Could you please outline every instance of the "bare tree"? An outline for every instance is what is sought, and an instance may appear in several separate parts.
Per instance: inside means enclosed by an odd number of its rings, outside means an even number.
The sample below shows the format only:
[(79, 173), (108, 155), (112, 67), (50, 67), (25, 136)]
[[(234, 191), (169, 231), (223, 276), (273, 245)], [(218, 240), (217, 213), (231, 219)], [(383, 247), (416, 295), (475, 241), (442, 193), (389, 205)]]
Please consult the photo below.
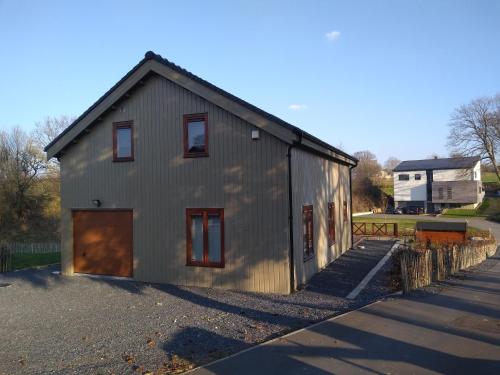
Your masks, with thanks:
[(65, 115), (61, 115), (57, 117), (52, 117), (48, 116), (42, 121), (35, 124), (35, 128), (33, 132), (33, 137), (36, 141), (40, 149), (44, 148), (75, 120), (75, 118), (70, 116)]
[[(35, 127), (32, 133), (32, 137), (41, 151), (60, 134), (65, 129), (75, 120), (75, 118), (67, 115), (61, 115), (57, 117), (52, 117), (48, 116), (42, 121), (35, 124)], [(53, 158), (47, 162), (47, 172), (55, 178), (59, 178), (59, 163), (57, 159)]]
[(401, 161), (395, 157), (389, 157), (384, 164), (384, 169), (388, 172), (392, 172), (392, 171), (397, 165), (401, 163)]
[(489, 97), (480, 98), (472, 101), (468, 105), (463, 105), (456, 109), (453, 113), (449, 124), (450, 128), (450, 132), (448, 136), (448, 146), (452, 152), (461, 154), (465, 156), (474, 156), (479, 155), (482, 159), (487, 160), (493, 165), (495, 174), (500, 182), (500, 172), (497, 165), (497, 158), (498, 148), (500, 141), (500, 121), (499, 110), (500, 106), (498, 96), (493, 98)]
[(357, 167), (353, 169), (352, 174), (353, 206), (355, 210), (370, 210), (376, 207), (381, 207), (385, 204), (382, 200), (382, 194), (380, 188), (373, 182), (379, 178), (381, 167), (373, 153), (369, 151), (361, 151), (353, 154), (359, 161)]
[(45, 170), (47, 166), (43, 152), (37, 145), (34, 139), (31, 137), (19, 127), (15, 127), (9, 132), (3, 132), (0, 136), (0, 177), (2, 184), (1, 188), (4, 199), (10, 203), (18, 219), (22, 221), (25, 217), (26, 211), (30, 209), (30, 199), (29, 194), (30, 190), (35, 184), (41, 173)]
[(371, 152), (367, 150), (355, 152), (353, 156), (359, 160), (357, 167), (353, 169), (353, 173), (352, 175), (353, 179), (369, 178), (373, 178), (378, 176), (381, 170), (381, 167), (377, 160), (375, 155)]

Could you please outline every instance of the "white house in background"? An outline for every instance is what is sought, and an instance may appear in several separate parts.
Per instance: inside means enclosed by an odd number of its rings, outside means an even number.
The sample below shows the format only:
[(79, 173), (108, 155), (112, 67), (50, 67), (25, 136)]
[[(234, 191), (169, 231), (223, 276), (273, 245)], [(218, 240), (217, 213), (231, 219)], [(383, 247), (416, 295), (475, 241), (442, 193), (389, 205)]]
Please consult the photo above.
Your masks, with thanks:
[(462, 157), (460, 158), (439, 158), (423, 160), (413, 160), (403, 161), (393, 170), (395, 206), (408, 210), (421, 210), (425, 212), (433, 212), (440, 209), (457, 207), (466, 208), (475, 208), (482, 202), (484, 195), (481, 180), (480, 157)]

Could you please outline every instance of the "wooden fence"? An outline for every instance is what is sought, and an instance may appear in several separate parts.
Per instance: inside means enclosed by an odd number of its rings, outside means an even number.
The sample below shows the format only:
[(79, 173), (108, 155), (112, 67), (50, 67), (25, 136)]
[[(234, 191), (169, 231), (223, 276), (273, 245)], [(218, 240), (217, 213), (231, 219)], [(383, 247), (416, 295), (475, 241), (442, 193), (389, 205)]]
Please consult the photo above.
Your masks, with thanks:
[(56, 253), (60, 253), (61, 249), (59, 243), (12, 243), (0, 242), (0, 272), (7, 272), (12, 271), (12, 260), (14, 256), (24, 254), (39, 254)]
[(61, 250), (59, 242), (49, 242), (47, 243), (6, 243), (7, 248), (11, 254), (24, 254), (28, 253), (35, 254), (40, 254), (60, 252)]
[(371, 222), (373, 223), (361, 222), (353, 222), (353, 234), (359, 236), (383, 236), (398, 237), (399, 233), (398, 232), (398, 223), (377, 223)]
[(12, 262), (12, 256), (5, 245), (5, 244), (0, 243), (0, 273), (3, 272), (7, 272), (11, 270)]
[(403, 292), (406, 293), (414, 289), (429, 285), (432, 281), (441, 281), (461, 270), (478, 264), (482, 262), (488, 257), (492, 256), (496, 253), (497, 245), (495, 238), (487, 240), (471, 241), (459, 245), (455, 244), (447, 245), (438, 248), (422, 249), (416, 249), (406, 246), (401, 247), (396, 254), (399, 261), (401, 273), (401, 281)]

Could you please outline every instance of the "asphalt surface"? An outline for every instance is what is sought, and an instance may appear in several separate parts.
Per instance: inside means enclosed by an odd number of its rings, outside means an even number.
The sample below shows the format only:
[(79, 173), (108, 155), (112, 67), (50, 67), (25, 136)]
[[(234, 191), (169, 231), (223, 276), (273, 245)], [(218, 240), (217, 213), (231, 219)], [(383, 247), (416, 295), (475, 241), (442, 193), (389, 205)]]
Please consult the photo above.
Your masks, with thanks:
[(326, 321), (275, 340), (192, 372), (193, 375), (221, 374), (332, 374), (374, 373), (379, 374), (500, 374), (500, 250), (496, 256), (489, 259), (476, 269), (435, 287), (418, 292), (404, 298), (389, 299)]
[[(363, 279), (377, 264), (387, 253), (395, 242), (394, 240), (385, 241), (371, 240), (364, 240), (361, 245), (347, 252), (337, 260), (331, 263), (321, 272), (317, 274), (311, 279), (306, 288), (306, 290), (320, 292), (340, 297), (346, 297)], [(369, 299), (378, 293), (373, 289), (373, 293), (365, 296)], [(387, 289), (385, 285), (380, 291), (383, 295), (387, 293)]]
[(378, 260), (390, 249), (392, 242), (380, 242), (366, 241), (365, 248), (346, 253), (319, 275), (310, 288), (285, 296), (144, 283), (122, 280), (97, 279), (84, 277), (65, 277), (51, 273), (55, 268), (21, 271), (0, 275), (0, 284), (12, 284), (0, 288), (0, 374), (38, 374), (42, 373), (61, 374), (135, 374), (151, 371), (156, 374), (185, 369), (212, 361), (276, 337), (361, 306), (388, 292), (384, 273), (380, 273), (377, 284), (363, 292), (357, 300), (349, 301), (344, 298), (357, 284)]

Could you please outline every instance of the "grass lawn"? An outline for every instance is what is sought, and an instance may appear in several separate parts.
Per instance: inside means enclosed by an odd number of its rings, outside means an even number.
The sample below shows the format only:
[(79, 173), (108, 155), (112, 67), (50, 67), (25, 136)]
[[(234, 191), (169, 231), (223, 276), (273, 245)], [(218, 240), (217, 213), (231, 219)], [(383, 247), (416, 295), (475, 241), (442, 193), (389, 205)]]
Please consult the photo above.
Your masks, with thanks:
[(385, 194), (390, 196), (394, 196), (394, 188), (391, 184), (391, 186), (380, 186), (380, 188)]
[(463, 209), (458, 208), (454, 209), (446, 209), (445, 213), (441, 215), (444, 217), (478, 217), (487, 216), (483, 214), (482, 214), (479, 209)]
[(60, 255), (59, 251), (54, 253), (36, 254), (29, 254), (31, 253), (23, 254), (17, 254), (13, 255), (12, 262), (12, 266), (13, 270), (43, 266), (60, 262)]
[(484, 199), (482, 204), (476, 209), (447, 209), (445, 214), (441, 216), (448, 217), (485, 217), (494, 216), (500, 214), (500, 197), (496, 198), (490, 198), (492, 197)]
[[(417, 221), (426, 222), (432, 222), (432, 220), (425, 220), (425, 217), (419, 217), (417, 216), (413, 219), (399, 218), (392, 216), (386, 218), (388, 219), (382, 218), (371, 218), (357, 217), (353, 217), (353, 222), (379, 223), (397, 223), (399, 231), (409, 230), (413, 230)], [(481, 231), (477, 228), (468, 226), (468, 230), (472, 235), (477, 232)]]
[(353, 222), (379, 223), (397, 223), (400, 230), (414, 229), (416, 221), (421, 221), (423, 220), (415, 219), (402, 219), (396, 218), (392, 216), (386, 219), (382, 218), (371, 218), (357, 217), (353, 217)]
[(496, 174), (492, 172), (486, 172), (482, 174), (482, 182), (491, 183), (497, 183), (499, 182), (497, 176), (496, 178)]

